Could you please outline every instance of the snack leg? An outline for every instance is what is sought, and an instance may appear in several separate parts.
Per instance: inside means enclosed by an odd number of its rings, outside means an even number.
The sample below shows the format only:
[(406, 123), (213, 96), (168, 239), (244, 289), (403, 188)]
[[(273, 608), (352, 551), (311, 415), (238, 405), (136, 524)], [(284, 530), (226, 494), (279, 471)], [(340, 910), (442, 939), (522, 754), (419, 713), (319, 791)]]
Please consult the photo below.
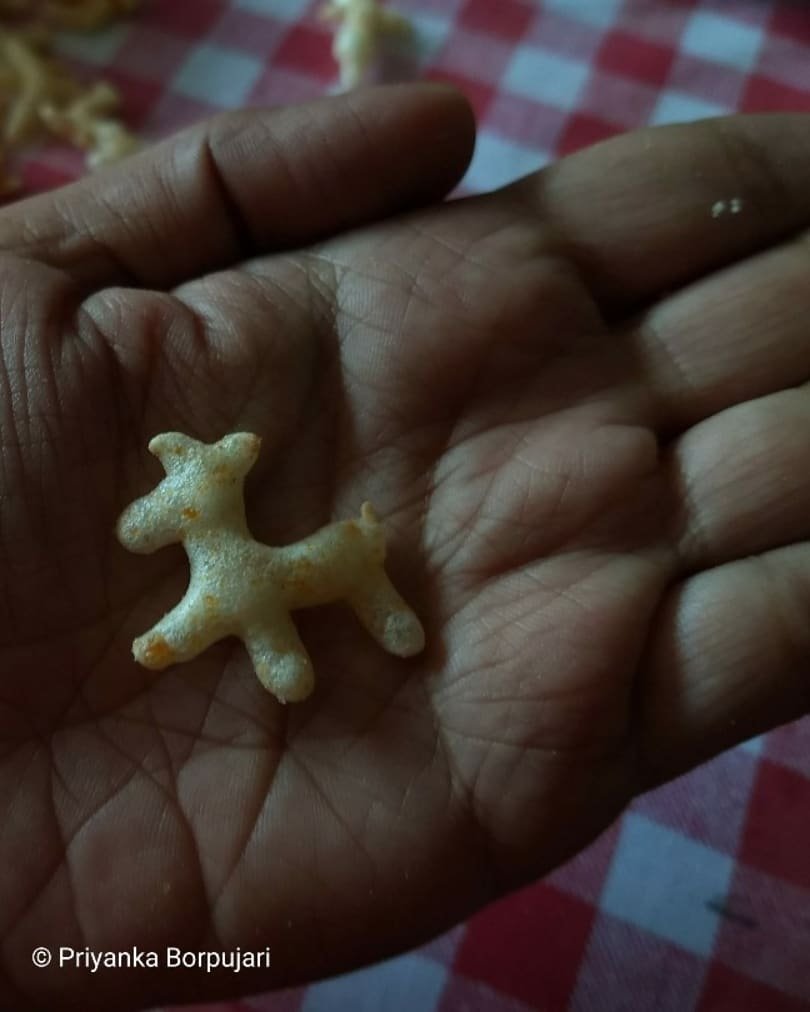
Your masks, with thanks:
[(371, 635), (390, 653), (403, 657), (415, 655), (423, 649), (425, 641), (424, 630), (417, 616), (396, 590), (384, 571), (380, 569), (369, 578), (366, 584), (353, 590), (348, 599), (358, 618)]
[(242, 635), (260, 682), (282, 703), (302, 700), (310, 694), (314, 685), (314, 674), (312, 662), (289, 615), (276, 613), (263, 627), (246, 630)]
[(169, 612), (149, 631), (135, 640), (133, 644), (133, 654), (137, 662), (152, 670), (162, 670), (175, 663), (191, 660), (215, 642), (229, 634), (211, 603), (214, 599), (209, 595), (187, 595), (176, 607)]

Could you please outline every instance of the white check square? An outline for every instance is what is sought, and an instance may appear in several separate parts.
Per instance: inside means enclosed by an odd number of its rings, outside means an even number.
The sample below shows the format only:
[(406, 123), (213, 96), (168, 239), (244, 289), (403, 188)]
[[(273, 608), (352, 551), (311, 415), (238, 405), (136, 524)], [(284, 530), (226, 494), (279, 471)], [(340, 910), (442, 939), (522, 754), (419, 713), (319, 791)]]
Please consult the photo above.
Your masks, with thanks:
[(237, 106), (243, 103), (262, 72), (263, 66), (259, 60), (236, 50), (213, 44), (204, 43), (196, 46), (175, 76), (172, 85), (174, 91), (224, 108)]
[(728, 891), (734, 866), (732, 858), (635, 813), (630, 813), (625, 818), (613, 862), (600, 899), (600, 907), (607, 913), (679, 945), (683, 948), (704, 957), (710, 956), (718, 929), (719, 917), (716, 907), (723, 903)]
[(566, 110), (574, 109), (591, 71), (586, 63), (557, 55), (537, 47), (523, 45), (516, 52), (505, 69), (501, 84), (504, 90)]
[(704, 11), (697, 11), (689, 20), (680, 41), (680, 49), (685, 53), (747, 72), (755, 67), (764, 39), (764, 31), (730, 18)]

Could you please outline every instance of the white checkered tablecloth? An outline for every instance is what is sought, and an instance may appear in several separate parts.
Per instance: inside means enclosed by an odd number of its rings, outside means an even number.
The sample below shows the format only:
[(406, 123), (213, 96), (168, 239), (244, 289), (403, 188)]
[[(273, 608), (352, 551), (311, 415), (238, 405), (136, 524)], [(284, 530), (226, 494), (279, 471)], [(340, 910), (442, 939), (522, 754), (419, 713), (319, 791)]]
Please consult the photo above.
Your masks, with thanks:
[[(734, 750), (690, 775), (643, 798), (588, 850), (549, 878), (490, 908), (417, 952), (348, 976), (275, 995), (205, 1008), (210, 1012), (257, 1010), (323, 1012), (387, 1012), (542, 1009), (551, 1012), (796, 1012), (810, 1009), (810, 723), (804, 721)], [(810, 4), (777, 0), (396, 0), (418, 30), (418, 50), (408, 72), (455, 83), (472, 99), (481, 133), (464, 191), (487, 191), (599, 138), (644, 125), (689, 120), (733, 111), (810, 110)], [(290, 103), (322, 95), (335, 85), (329, 33), (311, 0), (152, 0), (137, 19), (91, 38), (66, 37), (62, 51), (84, 69), (101, 70), (123, 90), (128, 118), (146, 137), (158, 137), (213, 111), (247, 104)], [(24, 178), (32, 189), (58, 183), (77, 172), (78, 160), (66, 151), (51, 150), (27, 159)]]

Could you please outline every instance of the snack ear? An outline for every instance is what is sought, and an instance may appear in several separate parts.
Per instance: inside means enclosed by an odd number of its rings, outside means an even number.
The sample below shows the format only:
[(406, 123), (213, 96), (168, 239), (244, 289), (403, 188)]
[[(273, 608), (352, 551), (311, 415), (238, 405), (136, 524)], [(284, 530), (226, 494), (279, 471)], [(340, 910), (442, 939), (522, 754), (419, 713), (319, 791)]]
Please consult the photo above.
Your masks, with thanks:
[(191, 448), (193, 442), (187, 435), (177, 432), (168, 432), (154, 437), (148, 444), (149, 452), (165, 463), (170, 456), (185, 456)]
[(149, 441), (149, 451), (160, 460), (167, 475), (178, 468), (181, 464), (198, 446), (197, 442), (181, 432), (163, 432)]
[(235, 463), (239, 472), (243, 475), (250, 470), (258, 457), (261, 446), (261, 438), (253, 433), (240, 432), (227, 435), (221, 439), (217, 445), (223, 448), (227, 453), (229, 459)]

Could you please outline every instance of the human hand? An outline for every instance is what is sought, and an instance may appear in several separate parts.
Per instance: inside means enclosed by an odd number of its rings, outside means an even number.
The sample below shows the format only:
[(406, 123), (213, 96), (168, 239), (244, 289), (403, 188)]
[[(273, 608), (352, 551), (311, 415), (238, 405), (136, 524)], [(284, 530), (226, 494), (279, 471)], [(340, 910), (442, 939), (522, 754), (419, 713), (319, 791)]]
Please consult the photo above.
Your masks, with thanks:
[[(804, 118), (741, 119), (632, 135), (575, 157), (494, 195), (398, 214), (441, 197), (464, 171), (473, 130), (465, 105), (443, 89), (375, 89), (302, 109), (227, 117), (93, 179), (1, 212), (0, 375), (0, 895), (1, 1007), (127, 1007), (279, 986), (348, 968), (421, 942), (505, 891), (558, 865), (608, 825), (634, 795), (746, 737), (807, 711), (807, 509), (803, 244), (795, 240), (810, 216)], [(152, 434), (177, 429), (209, 442), (234, 429), (260, 433), (264, 449), (246, 487), (253, 534), (274, 545), (294, 540), (371, 499), (389, 529), (391, 575), (426, 625), (427, 651), (409, 662), (386, 656), (341, 608), (295, 615), (315, 664), (316, 693), (305, 703), (283, 708), (257, 683), (241, 644), (225, 641), (192, 662), (155, 675), (133, 664), (130, 643), (183, 595), (188, 567), (179, 547), (136, 558), (115, 543), (115, 517), (163, 474), (144, 449)], [(162, 951), (169, 944), (190, 950), (271, 949), (272, 968), (261, 973), (33, 968), (35, 946)]]

